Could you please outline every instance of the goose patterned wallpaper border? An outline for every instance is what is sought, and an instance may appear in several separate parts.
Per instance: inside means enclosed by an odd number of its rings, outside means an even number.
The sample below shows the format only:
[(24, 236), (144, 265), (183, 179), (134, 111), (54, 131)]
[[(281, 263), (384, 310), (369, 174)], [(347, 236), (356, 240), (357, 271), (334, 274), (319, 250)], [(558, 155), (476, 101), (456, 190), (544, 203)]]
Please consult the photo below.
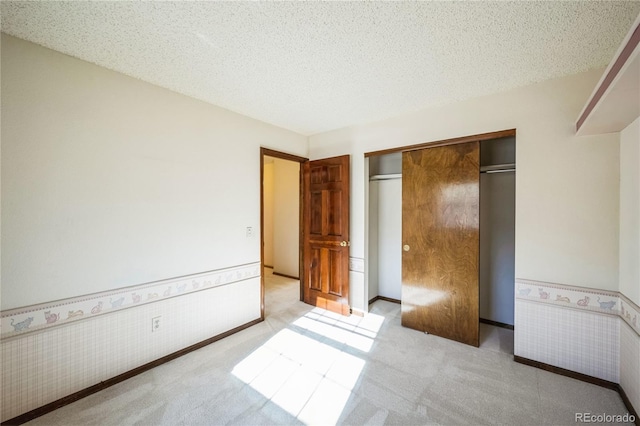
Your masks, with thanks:
[(69, 324), (73, 322), (120, 310), (155, 302), (203, 290), (230, 284), (260, 276), (260, 262), (248, 264), (175, 278), (121, 288), (62, 300), (3, 311), (0, 313), (1, 321), (1, 340), (56, 326)]
[(640, 307), (634, 303), (632, 301), (622, 294), (620, 294), (620, 298), (621, 308), (620, 315), (625, 322), (640, 336)]
[(620, 316), (640, 336), (640, 308), (620, 292), (565, 285), (522, 279), (516, 279), (516, 289), (515, 293), (516, 299), (526, 300), (541, 303), (609, 315)]

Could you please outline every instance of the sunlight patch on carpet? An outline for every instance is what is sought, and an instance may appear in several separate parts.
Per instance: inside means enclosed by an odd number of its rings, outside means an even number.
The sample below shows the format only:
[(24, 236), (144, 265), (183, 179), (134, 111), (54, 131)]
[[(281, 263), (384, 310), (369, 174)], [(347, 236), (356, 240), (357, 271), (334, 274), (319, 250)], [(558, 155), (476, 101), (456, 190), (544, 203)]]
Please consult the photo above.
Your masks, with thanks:
[(376, 336), (384, 321), (384, 317), (370, 313), (364, 317), (344, 317), (319, 309), (315, 309), (293, 322), (291, 328), (283, 329), (235, 366), (232, 373), (239, 379), (302, 422), (308, 424), (334, 424), (338, 421), (347, 402), (353, 396), (352, 391), (358, 380), (365, 365), (365, 361), (356, 355), (358, 351), (369, 352)]

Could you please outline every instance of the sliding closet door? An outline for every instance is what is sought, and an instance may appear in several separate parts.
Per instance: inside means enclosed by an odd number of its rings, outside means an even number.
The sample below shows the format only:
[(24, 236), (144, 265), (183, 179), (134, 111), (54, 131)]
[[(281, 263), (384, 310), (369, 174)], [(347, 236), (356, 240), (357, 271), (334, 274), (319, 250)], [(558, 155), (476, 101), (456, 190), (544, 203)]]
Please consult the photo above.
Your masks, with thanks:
[(402, 190), (402, 234), (403, 242), (402, 271), (402, 325), (408, 327), (475, 346), (479, 344), (478, 284), (479, 252), (479, 142), (429, 148), (403, 153)]

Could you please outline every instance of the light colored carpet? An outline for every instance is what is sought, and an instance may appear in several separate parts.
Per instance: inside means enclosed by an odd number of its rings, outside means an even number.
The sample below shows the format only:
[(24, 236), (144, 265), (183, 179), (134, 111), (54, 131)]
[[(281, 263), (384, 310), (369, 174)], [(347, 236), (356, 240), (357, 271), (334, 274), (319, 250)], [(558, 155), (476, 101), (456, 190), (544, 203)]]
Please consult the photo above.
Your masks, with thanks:
[(567, 424), (575, 424), (576, 412), (625, 414), (625, 406), (616, 392), (513, 362), (513, 336), (512, 331), (481, 325), (481, 348), (474, 348), (400, 326), (400, 305), (378, 300), (367, 317), (341, 317), (299, 302), (299, 282), (267, 274), (265, 300), (266, 320), (262, 323), (34, 420), (33, 425), (122, 425), (131, 424), (154, 425), (238, 424), (243, 425), (276, 424), (389, 424), (412, 425), (435, 424)]

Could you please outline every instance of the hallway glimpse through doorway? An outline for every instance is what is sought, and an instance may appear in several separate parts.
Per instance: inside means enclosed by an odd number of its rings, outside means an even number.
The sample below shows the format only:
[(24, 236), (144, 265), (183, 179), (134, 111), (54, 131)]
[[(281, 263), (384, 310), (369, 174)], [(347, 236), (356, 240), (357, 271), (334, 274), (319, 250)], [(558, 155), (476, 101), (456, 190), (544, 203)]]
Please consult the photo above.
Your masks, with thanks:
[[(286, 304), (303, 299), (300, 283), (301, 269), (300, 261), (301, 255), (301, 180), (302, 164), (307, 159), (261, 147), (260, 161), (261, 197), (261, 232), (262, 300), (261, 313), (264, 320), (266, 310), (275, 312), (269, 305), (273, 304), (277, 311), (279, 302)], [(284, 282), (288, 283), (287, 292), (281, 287)], [(290, 280), (298, 284), (292, 287)]]

